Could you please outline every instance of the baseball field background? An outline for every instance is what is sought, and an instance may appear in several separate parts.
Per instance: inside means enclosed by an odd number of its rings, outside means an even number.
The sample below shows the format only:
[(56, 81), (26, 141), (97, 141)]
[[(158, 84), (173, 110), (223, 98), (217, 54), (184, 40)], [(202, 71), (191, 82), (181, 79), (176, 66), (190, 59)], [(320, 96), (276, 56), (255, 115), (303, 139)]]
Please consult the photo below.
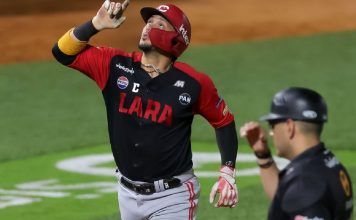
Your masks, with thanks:
[[(0, 219), (9, 220), (60, 220), (110, 220), (119, 219), (114, 170), (108, 139), (104, 104), (99, 90), (94, 83), (79, 73), (62, 66), (53, 60), (50, 48), (65, 31), (90, 19), (101, 5), (100, 0), (33, 0), (15, 1), (0, 1)], [(356, 130), (355, 126), (356, 102), (356, 2), (351, 0), (304, 0), (294, 1), (230, 0), (224, 1), (202, 0), (174, 0), (188, 15), (192, 24), (192, 45), (180, 59), (210, 75), (236, 117), (237, 129), (245, 122), (256, 119), (268, 111), (271, 98), (275, 92), (289, 86), (303, 86), (317, 90), (324, 96), (329, 107), (329, 121), (325, 127), (323, 139), (348, 169), (352, 178), (354, 191), (356, 186)], [(197, 219), (245, 219), (254, 220), (265, 219), (269, 203), (263, 192), (251, 153), (244, 140), (240, 140), (240, 144), (237, 168), (238, 172), (237, 184), (240, 191), (240, 203), (235, 209), (214, 209), (208, 202), (208, 194), (217, 177), (215, 172), (219, 169), (218, 154), (213, 130), (202, 117), (197, 117), (193, 126), (193, 145), (195, 169), (201, 181), (202, 191)], [(138, 10), (143, 6), (155, 6), (165, 2), (152, 0), (133, 0), (127, 11), (127, 21), (120, 29), (103, 32), (93, 38), (93, 44), (119, 47), (129, 51), (135, 50), (143, 24)], [(286, 161), (280, 160), (280, 167)]]

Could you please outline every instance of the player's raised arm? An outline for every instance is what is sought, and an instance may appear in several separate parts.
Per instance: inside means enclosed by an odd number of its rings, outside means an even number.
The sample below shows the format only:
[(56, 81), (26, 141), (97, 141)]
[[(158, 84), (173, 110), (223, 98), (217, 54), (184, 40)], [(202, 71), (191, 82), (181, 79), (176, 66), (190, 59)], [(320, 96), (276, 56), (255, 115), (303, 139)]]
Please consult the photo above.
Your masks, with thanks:
[(117, 28), (125, 21), (126, 17), (122, 16), (124, 12), (128, 6), (130, 0), (127, 0), (122, 3), (117, 3), (105, 0), (95, 16), (89, 21), (77, 27), (73, 28), (64, 34), (54, 46), (52, 52), (55, 58), (64, 65), (68, 65), (74, 61), (76, 55), (80, 53), (86, 46), (89, 39), (100, 31), (106, 29), (112, 29)]
[(246, 138), (251, 148), (254, 152), (256, 156), (257, 162), (260, 168), (260, 174), (263, 186), (266, 193), (269, 198), (273, 199), (277, 189), (278, 181), (278, 173), (279, 171), (273, 159), (269, 147), (268, 149), (266, 133), (261, 127), (259, 123), (255, 122), (249, 122), (245, 124), (240, 128), (240, 137)]

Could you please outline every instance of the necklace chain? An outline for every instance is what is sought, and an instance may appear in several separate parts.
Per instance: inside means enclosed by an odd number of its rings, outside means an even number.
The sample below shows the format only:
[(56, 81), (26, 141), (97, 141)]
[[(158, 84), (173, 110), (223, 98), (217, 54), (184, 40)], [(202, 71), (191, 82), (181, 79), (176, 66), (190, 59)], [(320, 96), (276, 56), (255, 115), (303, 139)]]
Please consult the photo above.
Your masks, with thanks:
[(152, 64), (147, 64), (141, 63), (142, 65), (143, 66), (147, 68), (151, 68), (154, 70), (148, 71), (146, 72), (151, 73), (155, 72), (159, 74), (162, 73), (159, 68), (156, 67)]
[[(154, 69), (149, 71), (145, 70), (149, 73), (152, 73), (157, 72), (155, 73), (159, 74), (163, 73), (161, 70), (154, 65), (152, 64), (147, 64), (141, 63), (142, 66), (147, 68), (151, 68)], [(168, 71), (171, 67), (171, 63), (167, 68)]]

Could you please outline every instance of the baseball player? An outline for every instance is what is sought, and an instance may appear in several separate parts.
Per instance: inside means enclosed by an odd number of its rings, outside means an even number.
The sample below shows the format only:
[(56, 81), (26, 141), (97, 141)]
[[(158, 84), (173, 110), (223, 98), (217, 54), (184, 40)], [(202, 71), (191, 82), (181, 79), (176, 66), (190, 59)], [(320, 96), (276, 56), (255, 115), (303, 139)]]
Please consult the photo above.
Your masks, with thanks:
[(345, 168), (320, 139), (323, 125), (327, 120), (327, 107), (323, 98), (316, 92), (309, 89), (292, 87), (279, 92), (274, 96), (271, 107), (271, 111), (268, 115), (261, 117), (261, 120), (268, 121), (271, 127), (271, 133), (276, 149), (277, 155), (290, 160), (289, 165), (279, 172), (267, 144), (265, 131), (255, 122), (249, 122), (239, 129), (242, 137), (246, 137), (256, 156), (260, 170), (261, 178), (265, 191), (269, 198), (273, 200), (269, 210), (268, 220), (351, 220), (353, 208), (353, 198), (352, 185), (348, 174)]
[(163, 4), (156, 8), (146, 7), (141, 9), (140, 13), (145, 23), (138, 46), (141, 51), (129, 53), (118, 49), (93, 46), (87, 43), (92, 36), (105, 29), (116, 29), (126, 20), (122, 15), (128, 6), (128, 0), (122, 3), (111, 2), (106, 0), (92, 20), (70, 30), (62, 36), (52, 49), (53, 55), (60, 63), (80, 71), (95, 81), (102, 92), (106, 105), (110, 142), (116, 164), (119, 183), (119, 206), (122, 219), (134, 220), (139, 219), (195, 219), (200, 189), (198, 180), (193, 171), (191, 144), (191, 127), (194, 115), (201, 114), (215, 130), (221, 157), (220, 176), (212, 188), (209, 202), (214, 203), (215, 196), (219, 194), (214, 207), (235, 207), (238, 200), (238, 194), (235, 182), (235, 164), (238, 145), (234, 119), (225, 102), (218, 93), (211, 79), (206, 75), (197, 71), (187, 64), (176, 61), (189, 45), (191, 38), (191, 26), (187, 17), (178, 7), (172, 4)]

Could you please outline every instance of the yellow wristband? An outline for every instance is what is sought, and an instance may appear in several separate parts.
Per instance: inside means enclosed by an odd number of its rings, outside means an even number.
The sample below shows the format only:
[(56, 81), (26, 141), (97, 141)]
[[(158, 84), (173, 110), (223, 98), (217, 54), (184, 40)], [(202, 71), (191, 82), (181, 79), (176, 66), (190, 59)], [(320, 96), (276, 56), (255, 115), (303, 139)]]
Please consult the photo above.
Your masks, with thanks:
[(67, 32), (59, 39), (58, 44), (59, 49), (65, 54), (68, 55), (75, 55), (82, 51), (86, 46), (87, 44), (87, 42), (82, 41), (78, 41), (72, 38), (70, 34), (74, 29), (73, 27), (72, 29)]

